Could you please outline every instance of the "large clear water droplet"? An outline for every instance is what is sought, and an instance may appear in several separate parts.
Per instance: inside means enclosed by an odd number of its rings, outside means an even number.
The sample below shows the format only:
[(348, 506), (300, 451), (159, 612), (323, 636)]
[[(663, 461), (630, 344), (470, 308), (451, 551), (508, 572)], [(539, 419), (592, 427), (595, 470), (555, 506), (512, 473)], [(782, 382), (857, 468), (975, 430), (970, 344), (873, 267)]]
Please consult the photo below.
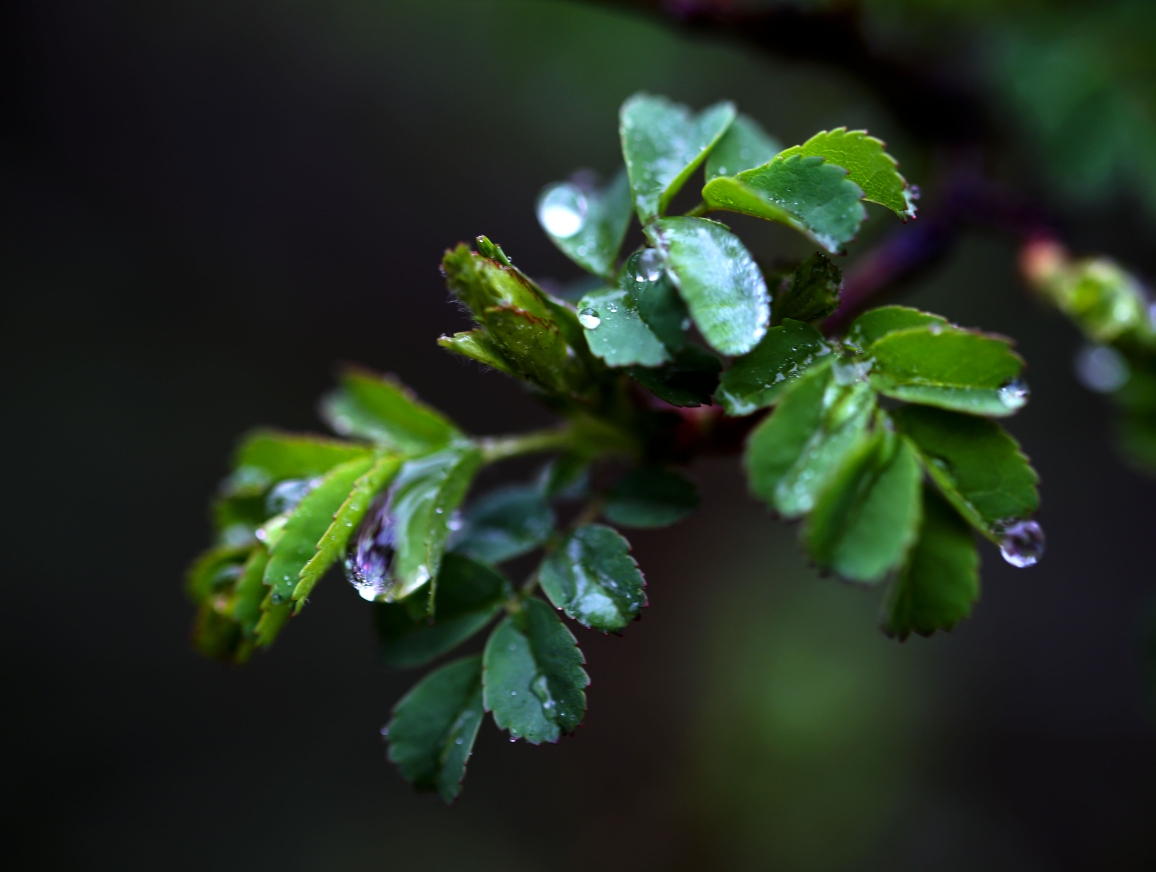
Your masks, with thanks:
[(1015, 379), (1002, 386), (999, 390), (998, 394), (1000, 402), (1008, 409), (1018, 409), (1024, 406), (1030, 397), (1030, 390), (1026, 382), (1021, 379)]
[(542, 226), (550, 235), (563, 239), (571, 237), (578, 233), (584, 226), (588, 210), (587, 198), (580, 189), (570, 183), (558, 183), (547, 188), (541, 195), (538, 205), (538, 217)]
[(395, 523), (390, 511), (389, 493), (378, 496), (363, 519), (356, 535), (350, 543), (344, 564), (347, 578), (362, 598), (371, 601), (386, 592), (390, 585), (390, 573), (394, 550), (393, 546)]
[(635, 280), (639, 282), (655, 282), (661, 277), (664, 267), (664, 259), (662, 253), (653, 248), (647, 248), (635, 258), (633, 273)]
[(320, 483), (321, 478), (313, 478), (309, 479), (288, 479), (280, 482), (271, 489), (266, 498), (266, 511), (271, 516), (294, 510), (302, 499)]
[(1130, 368), (1126, 360), (1114, 349), (1106, 346), (1086, 345), (1077, 354), (1074, 361), (1075, 374), (1082, 385), (1090, 390), (1102, 393), (1110, 393), (1122, 387), (1130, 378)]
[(597, 310), (588, 307), (581, 310), (578, 315), (578, 319), (583, 327), (587, 329), (595, 329), (601, 324), (601, 318)]
[(1035, 565), (1043, 556), (1046, 542), (1044, 533), (1040, 525), (1035, 520), (1019, 520), (1004, 526), (1000, 533), (1000, 550), (1005, 561), (1019, 569)]

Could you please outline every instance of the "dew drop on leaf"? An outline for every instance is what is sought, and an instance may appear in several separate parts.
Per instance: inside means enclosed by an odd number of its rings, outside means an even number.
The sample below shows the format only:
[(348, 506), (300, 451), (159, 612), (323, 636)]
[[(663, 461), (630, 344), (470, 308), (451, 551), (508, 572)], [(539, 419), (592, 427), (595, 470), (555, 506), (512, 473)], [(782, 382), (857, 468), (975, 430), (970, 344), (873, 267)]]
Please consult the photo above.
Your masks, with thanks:
[(1101, 393), (1111, 393), (1124, 385), (1130, 377), (1130, 368), (1126, 360), (1115, 349), (1106, 346), (1086, 345), (1077, 354), (1074, 361), (1075, 374), (1082, 385), (1090, 390)]
[(662, 254), (657, 249), (649, 248), (636, 257), (633, 274), (636, 281), (643, 282), (655, 282), (661, 277), (664, 266)]
[(389, 493), (379, 496), (370, 507), (348, 549), (344, 566), (348, 580), (362, 598), (371, 601), (385, 592), (389, 588), (390, 569), (394, 552), (393, 544), (395, 523), (390, 512)]
[(1001, 530), (1000, 547), (1001, 553), (1005, 561), (1018, 568), (1033, 566), (1042, 558), (1045, 548), (1045, 536), (1041, 527), (1035, 520), (1023, 520), (1010, 523)]
[(587, 199), (580, 189), (570, 183), (560, 183), (551, 186), (544, 191), (539, 200), (538, 207), (538, 218), (544, 229), (552, 236), (563, 239), (570, 238), (579, 232), (584, 226), (588, 209)]
[(1030, 396), (1030, 390), (1027, 384), (1021, 379), (1015, 379), (1000, 387), (998, 394), (1000, 402), (1008, 409), (1019, 409), (1026, 404)]
[(592, 308), (583, 308), (577, 318), (584, 328), (593, 330), (601, 324), (601, 318), (598, 312)]

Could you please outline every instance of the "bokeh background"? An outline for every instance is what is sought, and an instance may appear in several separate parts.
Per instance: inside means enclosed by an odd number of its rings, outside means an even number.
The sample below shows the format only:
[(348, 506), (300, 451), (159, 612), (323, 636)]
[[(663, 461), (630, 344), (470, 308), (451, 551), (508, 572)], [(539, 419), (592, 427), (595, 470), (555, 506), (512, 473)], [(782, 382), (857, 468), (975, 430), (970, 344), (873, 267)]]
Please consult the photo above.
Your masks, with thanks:
[[(462, 798), (453, 809), (412, 791), (386, 762), (378, 730), (415, 675), (389, 673), (377, 663), (369, 609), (339, 577), (329, 578), (270, 653), (239, 669), (203, 661), (188, 648), (183, 568), (209, 539), (206, 506), (238, 434), (257, 423), (315, 431), (314, 404), (342, 360), (397, 372), (424, 397), (476, 433), (514, 432), (549, 420), (516, 385), (442, 354), (433, 339), (463, 326), (436, 270), (443, 248), (485, 232), (531, 274), (565, 281), (576, 275), (536, 227), (532, 203), (541, 186), (585, 165), (610, 174), (617, 166), (616, 108), (634, 90), (651, 89), (697, 106), (730, 97), (788, 144), (842, 123), (881, 135), (933, 207), (938, 155), (861, 80), (830, 64), (772, 55), (611, 3), (354, 0), (327, 3), (14, 0), (0, 12), (0, 345), (5, 473), (2, 631), (4, 867), (55, 870), (579, 870), (1123, 870), (1156, 868), (1156, 736), (1144, 654), (1153, 603), (1154, 481), (1130, 470), (1111, 449), (1109, 406), (1072, 377), (1075, 329), (1031, 300), (1015, 275), (1015, 240), (968, 230), (943, 263), (907, 288), (903, 301), (1019, 338), (1034, 400), (1010, 425), (1041, 470), (1049, 553), (1036, 569), (1013, 570), (985, 545), (983, 601), (952, 634), (895, 644), (875, 629), (878, 594), (817, 577), (796, 552), (794, 534), (749, 499), (733, 458), (695, 465), (706, 508), (679, 528), (632, 535), (652, 605), (621, 639), (578, 630), (592, 679), (586, 725), (556, 746), (530, 748), (484, 726)], [(1143, 172), (1153, 157), (1143, 86), (1156, 45), (1131, 18), (1087, 49), (1082, 15), (1128, 3), (926, 4), (872, 3), (871, 37), (886, 49), (906, 40), (942, 68), (988, 81), (997, 143), (989, 169), (1044, 198), (1078, 251), (1108, 251), (1142, 273), (1156, 276), (1156, 232)], [(808, 253), (788, 232), (735, 221), (751, 248), (768, 259)]]

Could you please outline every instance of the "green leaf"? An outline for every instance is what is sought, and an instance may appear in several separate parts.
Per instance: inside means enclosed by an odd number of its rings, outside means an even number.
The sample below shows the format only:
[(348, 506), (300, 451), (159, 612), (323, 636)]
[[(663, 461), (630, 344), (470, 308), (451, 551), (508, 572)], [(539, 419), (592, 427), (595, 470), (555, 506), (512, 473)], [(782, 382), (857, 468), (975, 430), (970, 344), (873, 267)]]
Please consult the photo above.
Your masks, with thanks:
[[(404, 599), (437, 574), (449, 533), (448, 525), (453, 512), (459, 507), (481, 462), (481, 454), (471, 442), (457, 442), (441, 451), (406, 463), (393, 484), (389, 511), (395, 525), (391, 585), (385, 596), (391, 601)], [(436, 586), (431, 586), (431, 602), (436, 602)]]
[(304, 497), (288, 517), (280, 537), (270, 547), (270, 558), (265, 575), (265, 584), (271, 588), (271, 604), (278, 605), (289, 602), (298, 583), (301, 571), (314, 556), (318, 546), (333, 522), (335, 513), (343, 506), (358, 479), (375, 465), (374, 457), (364, 457), (341, 464), (332, 469), (317, 486)]
[(447, 665), (425, 677), (395, 707), (386, 731), (389, 742), (389, 759), (397, 765), (405, 778), (421, 791), (436, 791), (445, 803), (452, 802), (460, 792), (466, 768), (483, 715), (481, 680), (482, 665), (480, 656), (473, 656)]
[(646, 604), (645, 581), (630, 553), (629, 543), (610, 527), (592, 524), (582, 526), (569, 535), (541, 565), (539, 577), (540, 585), (555, 606), (585, 626), (605, 632), (617, 632), (639, 617), (641, 610)]
[(749, 437), (744, 460), (749, 485), (753, 493), (771, 505), (787, 518), (797, 517), (811, 511), (818, 497), (846, 459), (861, 444), (875, 405), (872, 390), (861, 381), (845, 385), (837, 383), (829, 364), (825, 361), (813, 367), (784, 394), (775, 410)]
[(505, 619), (494, 631), (487, 643), (483, 657), (483, 697), (486, 710), (492, 712), (498, 727), (509, 731), (513, 738), (523, 738), (530, 743), (556, 742), (561, 735), (572, 732), (581, 722), (586, 706), (584, 689), (590, 681), (582, 667), (584, 660), (574, 637), (548, 605), (540, 600), (531, 598), (524, 601), (517, 613)]
[(627, 173), (623, 168), (606, 187), (598, 190), (586, 189), (571, 183), (556, 183), (545, 189), (539, 198), (537, 212), (540, 224), (557, 247), (581, 267), (598, 276), (609, 279), (613, 275), (615, 263), (633, 212), (631, 192)]
[(780, 157), (786, 158), (793, 155), (819, 156), (831, 163), (847, 170), (848, 178), (862, 189), (864, 199), (887, 207), (904, 220), (915, 217), (916, 209), (908, 184), (897, 169), (897, 161), (885, 151), (885, 144), (865, 131), (847, 131), (845, 127), (817, 134), (802, 145), (786, 149)]
[(292, 594), (292, 599), (297, 602), (295, 612), (300, 609), (316, 584), (332, 564), (343, 556), (350, 539), (357, 529), (375, 496), (393, 481), (401, 466), (401, 459), (395, 456), (386, 456), (378, 459), (373, 466), (357, 479), (347, 497), (334, 515), (331, 523), (316, 546), (316, 551), (300, 571), (298, 583)]
[(288, 479), (311, 478), (322, 475), (341, 463), (369, 456), (370, 450), (364, 446), (318, 436), (285, 433), (271, 430), (260, 430), (247, 435), (237, 450), (234, 463), (235, 471), (226, 483), (225, 493), (260, 493), (274, 483)]
[(692, 513), (699, 505), (699, 495), (696, 486), (684, 476), (672, 470), (659, 467), (648, 466), (638, 468), (626, 474), (610, 489), (603, 510), (605, 517), (615, 524), (630, 527), (663, 527), (677, 522)]
[(490, 336), (521, 377), (551, 394), (568, 394), (580, 386), (580, 378), (566, 341), (555, 321), (541, 319), (526, 310), (514, 307), (491, 307), (483, 313), (484, 323)]
[(211, 601), (200, 604), (196, 613), (192, 634), (193, 647), (201, 654), (214, 659), (231, 661), (242, 644), (241, 630), (238, 624), (226, 615), (217, 610)]
[(269, 591), (263, 582), (269, 558), (268, 550), (262, 546), (254, 549), (246, 563), (236, 585), (236, 593), (231, 615), (241, 628), (243, 638), (247, 640), (253, 639), (257, 625), (261, 617), (261, 606)]
[(518, 378), (518, 374), (509, 362), (505, 360), (496, 344), (492, 342), (483, 330), (475, 330), (457, 333), (452, 336), (442, 336), (437, 340), (439, 345), (449, 351), (490, 367), (511, 377)]
[(842, 272), (830, 259), (820, 253), (815, 253), (796, 269), (790, 283), (782, 293), (776, 295), (773, 301), (774, 316), (773, 323), (777, 324), (789, 319), (807, 322), (819, 321), (832, 313), (838, 308), (842, 283)]
[(759, 344), (749, 353), (736, 359), (728, 370), (723, 373), (715, 399), (730, 416), (742, 416), (774, 404), (796, 379), (803, 375), (814, 362), (830, 354), (830, 348), (817, 329), (808, 324), (788, 319), (779, 326), (771, 328)]
[(254, 643), (256, 647), (266, 648), (270, 647), (292, 614), (293, 607), (291, 603), (274, 604), (271, 600), (272, 593), (270, 590), (262, 602), (260, 609), (261, 614), (254, 632)]
[(217, 545), (199, 555), (187, 571), (185, 590), (191, 601), (200, 604), (221, 590), (230, 588), (240, 576), (242, 569), (252, 550), (251, 546), (237, 546)]
[(766, 333), (770, 316), (770, 303), (766, 285), (759, 268), (741, 241), (722, 224), (702, 218), (675, 217), (657, 221), (645, 228), (646, 237), (666, 254), (668, 271), (688, 307), (691, 316), (709, 344), (719, 352), (732, 355), (743, 354), (753, 348)]
[(880, 620), (885, 632), (902, 640), (912, 632), (927, 636), (940, 629), (949, 630), (960, 620), (968, 616), (979, 595), (979, 558), (974, 539), (968, 525), (945, 499), (929, 485), (925, 484), (923, 514), (919, 538), (912, 550), (907, 563), (890, 585)]
[(917, 327), (937, 325), (941, 328), (949, 328), (953, 326), (944, 318), (909, 307), (897, 306), (888, 306), (872, 309), (862, 314), (853, 322), (846, 336), (847, 343), (866, 353), (876, 341), (891, 333)]
[(508, 581), (493, 568), (462, 555), (451, 552), (445, 555), (437, 579), (433, 623), (423, 614), (414, 616), (409, 603), (375, 603), (375, 622), (385, 664), (395, 668), (407, 668), (421, 665), (451, 650), (483, 628), (500, 610), (513, 591)]
[(848, 241), (854, 238), (866, 216), (861, 189), (847, 178), (847, 171), (816, 156), (780, 155), (765, 164), (730, 177), (718, 177), (707, 183), (702, 192), (704, 201), (709, 209), (733, 211), (785, 224), (802, 233), (829, 252), (838, 253)]
[(565, 453), (550, 461), (539, 474), (538, 485), (544, 497), (548, 499), (583, 499), (587, 493), (589, 482), (589, 460), (573, 453)]
[(619, 128), (622, 148), (637, 213), (643, 225), (663, 214), (670, 201), (730, 126), (736, 115), (733, 104), (722, 101), (694, 116), (689, 108), (661, 97), (639, 93), (629, 98), (621, 107)]
[(804, 538), (811, 554), (818, 565), (831, 568), (848, 580), (875, 584), (902, 562), (917, 537), (920, 520), (922, 471), (915, 452), (906, 441), (881, 428), (849, 458), (820, 495), (806, 523)]
[(370, 440), (383, 447), (405, 453), (417, 453), (441, 447), (461, 434), (451, 422), (432, 408), (421, 403), (414, 394), (395, 379), (358, 368), (349, 368), (341, 375), (339, 388), (322, 400), (321, 411), (328, 424), (338, 433)]
[(591, 352), (612, 367), (624, 367), (629, 365), (658, 366), (672, 359), (664, 345), (641, 318), (635, 300), (626, 290), (606, 288), (588, 293), (578, 303), (579, 317), (586, 331), (586, 340)]
[(742, 171), (767, 163), (780, 151), (781, 146), (773, 137), (769, 136), (755, 120), (744, 114), (739, 114), (716, 146), (711, 150), (706, 163), (705, 177), (708, 182), (717, 176), (732, 176)]
[(883, 395), (910, 402), (981, 415), (1004, 416), (1013, 414), (1026, 403), (1027, 388), (1017, 379), (1025, 362), (1012, 350), (1010, 339), (942, 327), (933, 324), (890, 333), (874, 342), (869, 348), (873, 366), (870, 376), (872, 386)]
[(927, 470), (944, 495), (962, 516), (994, 542), (998, 539), (996, 531), (1001, 523), (1029, 516), (1039, 508), (1038, 476), (1014, 439), (996, 423), (987, 419), (923, 406), (906, 406), (889, 413), (897, 428), (910, 438), (923, 456)]
[(555, 518), (543, 492), (536, 486), (507, 486), (488, 493), (471, 506), (465, 517), (462, 531), (453, 541), (452, 550), (489, 563), (500, 563), (530, 552), (544, 543), (553, 531)]
[(713, 355), (695, 346), (689, 345), (676, 354), (673, 362), (660, 368), (632, 367), (626, 370), (629, 375), (665, 402), (678, 407), (694, 407), (711, 404), (711, 397), (719, 385), (718, 375), (722, 368), (721, 361)]
[[(641, 272), (641, 266), (633, 267), (640, 272), (632, 272), (632, 266), (636, 263), (635, 258), (641, 258), (642, 253), (638, 253), (628, 262), (620, 281), (627, 288), (635, 301), (641, 318), (663, 345), (672, 353), (678, 353), (687, 346), (686, 331), (690, 324), (689, 312), (675, 285), (665, 270), (656, 281), (639, 280), (635, 277)], [(653, 252), (658, 253), (653, 249), (645, 249)]]

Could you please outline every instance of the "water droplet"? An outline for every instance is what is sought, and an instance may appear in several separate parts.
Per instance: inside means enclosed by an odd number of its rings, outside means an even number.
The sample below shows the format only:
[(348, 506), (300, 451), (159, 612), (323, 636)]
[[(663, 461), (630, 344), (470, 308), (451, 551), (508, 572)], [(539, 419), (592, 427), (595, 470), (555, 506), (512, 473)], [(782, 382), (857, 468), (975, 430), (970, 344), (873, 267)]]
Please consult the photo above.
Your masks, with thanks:
[(849, 385), (858, 382), (865, 381), (871, 370), (872, 362), (853, 358), (843, 358), (835, 361), (832, 365), (832, 371), (836, 383), (840, 385)]
[(587, 199), (580, 189), (570, 183), (560, 183), (551, 186), (544, 191), (539, 200), (538, 207), (538, 217), (542, 226), (550, 235), (563, 239), (570, 238), (579, 232), (585, 224), (588, 208)]
[(908, 195), (912, 201), (918, 201), (921, 197), (921, 190), (919, 186), (913, 184), (909, 186)]
[(266, 510), (270, 516), (280, 514), (295, 509), (302, 499), (320, 483), (321, 478), (313, 478), (309, 479), (288, 479), (280, 482), (272, 488), (266, 498)]
[(347, 578), (362, 598), (371, 601), (388, 591), (390, 583), (390, 570), (394, 552), (393, 543), (395, 524), (390, 511), (389, 494), (385, 493), (377, 497), (366, 514), (356, 534), (351, 541), (344, 564)]
[(1122, 387), (1130, 378), (1130, 368), (1126, 360), (1115, 349), (1105, 346), (1085, 345), (1077, 354), (1074, 361), (1075, 374), (1082, 385), (1090, 390), (1102, 393), (1110, 393)]
[(383, 738), (389, 737), (388, 736), (389, 729), (388, 724), (380, 728), (380, 733)]
[(451, 514), (446, 523), (447, 529), (451, 532), (456, 532), (461, 530), (464, 525), (464, 523), (461, 512), (455, 509)]
[(1045, 548), (1045, 536), (1041, 527), (1035, 520), (1018, 520), (1005, 525), (1000, 532), (1000, 550), (1005, 561), (1018, 568), (1028, 567), (1036, 564), (1043, 555)]
[(455, 741), (455, 745), (459, 745), (459, 746), (463, 744), (463, 739), (461, 738), (456, 738)]
[(943, 325), (937, 322), (933, 322), (928, 326), (928, 330), (931, 335), (940, 335), (943, 331)]
[(531, 689), (535, 695), (540, 701), (544, 710), (551, 713), (555, 709), (556, 705), (549, 691), (548, 680), (544, 674), (538, 674), (531, 684)]
[(583, 327), (587, 329), (595, 329), (601, 324), (601, 318), (598, 312), (592, 308), (584, 308), (579, 313), (578, 318)]
[(648, 248), (636, 257), (633, 272), (634, 278), (640, 282), (653, 282), (658, 280), (661, 276), (664, 268), (663, 257), (662, 253), (653, 248)]
[(1021, 379), (1016, 379), (1002, 386), (998, 393), (999, 399), (1003, 405), (1009, 409), (1019, 409), (1026, 404), (1030, 396), (1030, 390), (1025, 382)]

